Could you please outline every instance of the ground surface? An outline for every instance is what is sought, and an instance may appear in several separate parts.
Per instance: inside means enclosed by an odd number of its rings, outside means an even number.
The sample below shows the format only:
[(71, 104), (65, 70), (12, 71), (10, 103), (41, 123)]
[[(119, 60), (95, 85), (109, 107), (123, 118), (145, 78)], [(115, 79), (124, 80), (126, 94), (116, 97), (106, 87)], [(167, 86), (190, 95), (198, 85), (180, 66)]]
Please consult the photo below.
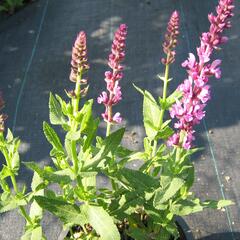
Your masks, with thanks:
[[(172, 90), (183, 80), (186, 74), (179, 65), (186, 58), (189, 51), (193, 51), (199, 42), (199, 33), (208, 29), (207, 14), (215, 8), (216, 0), (115, 0), (41, 0), (29, 5), (11, 17), (0, 16), (0, 87), (3, 92), (7, 104), (5, 110), (9, 116), (8, 127), (15, 129), (15, 135), (19, 135), (23, 142), (21, 149), (23, 161), (36, 161), (42, 164), (46, 164), (50, 162), (48, 155), (50, 149), (42, 133), (41, 127), (43, 120), (48, 120), (48, 96), (50, 91), (63, 95), (63, 89), (73, 87), (68, 78), (70, 69), (69, 64), (72, 44), (79, 30), (85, 30), (88, 36), (89, 56), (91, 64), (91, 70), (88, 77), (91, 83), (89, 97), (95, 98), (104, 87), (103, 75), (106, 68), (106, 59), (110, 49), (113, 32), (120, 23), (127, 23), (129, 27), (127, 46), (127, 53), (125, 77), (122, 81), (124, 99), (118, 109), (125, 118), (125, 122), (129, 131), (125, 140), (133, 148), (141, 148), (142, 144), (139, 139), (143, 136), (143, 130), (141, 126), (141, 96), (132, 88), (132, 83), (148, 89), (157, 96), (161, 91), (161, 84), (156, 78), (156, 74), (162, 71), (159, 61), (162, 53), (161, 44), (169, 14), (175, 9), (179, 10), (181, 15), (181, 28), (182, 36), (180, 40), (176, 64), (179, 69), (172, 69), (171, 74), (175, 79), (170, 86)], [(227, 33), (231, 40), (218, 55), (222, 60), (223, 76), (220, 81), (212, 80), (212, 100), (208, 107), (206, 120), (199, 128), (198, 145), (204, 146), (205, 150), (198, 158), (194, 159), (197, 171), (195, 189), (198, 196), (204, 199), (209, 198), (227, 198), (235, 201), (235, 206), (229, 208), (224, 212), (209, 211), (185, 218), (196, 239), (207, 240), (225, 240), (240, 239), (240, 189), (239, 185), (240, 153), (239, 141), (240, 127), (239, 121), (240, 113), (239, 101), (240, 75), (239, 65), (240, 47), (239, 42), (240, 6), (237, 2), (236, 15), (233, 21), (233, 28)], [(24, 222), (16, 213), (0, 215), (0, 240), (16, 240), (20, 238)], [(44, 228), (49, 240), (56, 240), (61, 227), (53, 217), (49, 216), (44, 219)], [(23, 169), (18, 181), (30, 184), (31, 179), (31, 173)], [(103, 109), (95, 104), (96, 114), (100, 114)], [(134, 137), (130, 134), (133, 130), (137, 133)]]

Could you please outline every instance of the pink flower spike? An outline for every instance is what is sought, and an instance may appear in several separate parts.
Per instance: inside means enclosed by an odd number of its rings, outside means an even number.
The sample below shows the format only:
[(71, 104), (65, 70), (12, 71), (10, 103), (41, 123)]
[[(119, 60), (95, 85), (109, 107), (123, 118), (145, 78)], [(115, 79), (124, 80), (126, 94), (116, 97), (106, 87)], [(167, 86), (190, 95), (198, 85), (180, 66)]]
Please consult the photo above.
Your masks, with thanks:
[[(211, 98), (210, 93), (210, 87), (208, 83), (210, 77), (214, 75), (217, 79), (221, 78), (221, 70), (220, 68), (221, 60), (216, 60), (209, 64), (212, 53), (215, 49), (219, 48), (219, 45), (225, 43), (228, 37), (222, 36), (223, 31), (231, 26), (230, 19), (233, 15), (232, 11), (234, 7), (233, 4), (233, 0), (220, 0), (216, 10), (217, 14), (216, 16), (212, 13), (207, 16), (210, 22), (210, 27), (208, 32), (202, 34), (200, 46), (197, 49), (198, 60), (193, 53), (189, 53), (188, 59), (183, 62), (182, 66), (187, 69), (188, 77), (184, 82), (178, 86), (178, 90), (182, 91), (183, 95), (180, 101), (176, 101), (170, 110), (170, 117), (178, 119), (174, 126), (178, 130), (178, 134), (184, 131), (185, 137), (182, 143), (182, 148), (188, 149), (192, 147), (192, 141), (195, 139), (193, 135), (194, 133), (194, 126), (200, 123), (201, 120), (205, 117), (205, 113), (204, 109), (209, 99)], [(173, 142), (172, 137), (168, 141)]]
[(123, 66), (121, 64), (125, 57), (125, 50), (126, 42), (127, 28), (126, 24), (121, 24), (117, 30), (114, 35), (114, 39), (112, 45), (111, 53), (109, 54), (108, 65), (113, 71), (105, 71), (105, 77), (106, 85), (108, 93), (104, 92), (98, 98), (98, 104), (105, 104), (105, 113), (102, 115), (105, 121), (109, 122), (120, 123), (122, 120), (120, 113), (116, 113), (112, 118), (112, 106), (118, 103), (122, 99), (122, 95), (121, 88), (119, 85), (120, 80), (123, 78), (123, 72), (122, 74)]

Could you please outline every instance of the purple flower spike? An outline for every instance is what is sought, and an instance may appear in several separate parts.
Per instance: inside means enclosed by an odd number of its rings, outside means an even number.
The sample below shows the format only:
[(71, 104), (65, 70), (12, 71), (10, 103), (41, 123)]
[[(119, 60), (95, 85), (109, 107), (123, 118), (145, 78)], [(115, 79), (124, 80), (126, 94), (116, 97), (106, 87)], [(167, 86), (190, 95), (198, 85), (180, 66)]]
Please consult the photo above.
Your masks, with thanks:
[(107, 122), (112, 123), (120, 123), (122, 120), (120, 113), (116, 113), (113, 117), (112, 110), (112, 106), (118, 103), (122, 99), (122, 95), (121, 88), (119, 85), (119, 81), (123, 78), (123, 72), (122, 74), (123, 66), (121, 63), (125, 57), (126, 36), (127, 34), (127, 27), (125, 24), (121, 24), (117, 31), (115, 33), (113, 42), (111, 52), (109, 56), (108, 64), (112, 71), (105, 71), (105, 77), (106, 85), (108, 93), (104, 91), (102, 93), (97, 100), (99, 104), (105, 104), (105, 113), (102, 114), (103, 119)]
[(176, 11), (174, 11), (171, 16), (169, 21), (167, 29), (167, 33), (165, 35), (165, 40), (162, 46), (163, 46), (163, 50), (164, 52), (167, 56), (166, 58), (162, 58), (161, 61), (164, 65), (170, 64), (174, 62), (176, 53), (174, 49), (176, 47), (177, 43), (177, 37), (179, 34), (179, 13)]
[[(86, 39), (86, 35), (84, 31), (81, 31), (78, 35), (75, 41), (74, 45), (72, 49), (71, 71), (70, 76), (70, 80), (74, 82), (76, 82), (77, 78), (77, 76), (81, 74), (81, 72), (87, 71), (89, 69), (89, 65), (87, 61), (87, 52)], [(81, 81), (81, 83), (86, 84), (86, 80), (82, 79), (80, 79)]]
[[(210, 97), (210, 86), (207, 84), (211, 76), (215, 76), (217, 79), (221, 78), (221, 72), (220, 68), (221, 60), (216, 60), (211, 63), (209, 63), (213, 50), (218, 48), (219, 45), (225, 43), (227, 39), (225, 36), (222, 36), (223, 31), (231, 26), (230, 19), (233, 15), (232, 10), (234, 9), (233, 0), (220, 0), (216, 10), (218, 15), (214, 16), (211, 12), (209, 16), (210, 26), (209, 32), (203, 34), (202, 33), (200, 47), (197, 48), (198, 61), (192, 52), (189, 54), (189, 58), (181, 65), (188, 70), (188, 78), (183, 83), (178, 86), (178, 88), (183, 94), (182, 99), (174, 104), (170, 110), (170, 114), (172, 118), (177, 118), (178, 122), (173, 126), (178, 130), (168, 141), (168, 145), (181, 145), (184, 149), (189, 149), (192, 147), (192, 143), (195, 138), (194, 135), (195, 132), (193, 128), (205, 117), (205, 113), (204, 109)], [(183, 139), (180, 138), (181, 133), (183, 133)]]

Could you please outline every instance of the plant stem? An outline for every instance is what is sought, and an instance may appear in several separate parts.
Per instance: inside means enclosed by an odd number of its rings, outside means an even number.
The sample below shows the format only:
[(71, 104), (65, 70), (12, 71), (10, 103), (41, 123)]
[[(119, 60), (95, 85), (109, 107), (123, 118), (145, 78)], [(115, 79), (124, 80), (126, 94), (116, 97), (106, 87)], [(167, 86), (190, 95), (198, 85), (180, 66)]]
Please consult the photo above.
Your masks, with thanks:
[[(162, 99), (164, 104), (165, 104), (167, 97), (168, 80), (169, 78), (169, 71), (170, 65), (168, 64), (166, 64), (165, 69), (164, 82), (163, 91), (163, 95)], [(165, 106), (163, 106), (160, 111), (160, 116), (159, 121), (157, 125), (157, 126), (160, 130), (163, 122), (163, 119), (165, 111)], [(155, 156), (157, 148), (157, 140), (154, 140), (154, 142), (152, 156), (153, 157)]]
[[(77, 77), (74, 93), (75, 93), (76, 98), (73, 98), (72, 100), (73, 112), (73, 116), (76, 116), (78, 112), (79, 108), (79, 104), (81, 96), (80, 94), (81, 90), (81, 86), (82, 70), (80, 70), (80, 74)], [(78, 161), (76, 147), (76, 141), (74, 140), (72, 141), (71, 142), (71, 147), (73, 159), (73, 167), (76, 175), (78, 172)], [(76, 131), (77, 125), (73, 119), (71, 126), (71, 130), (73, 131)]]
[[(111, 122), (110, 122), (112, 118), (112, 106), (108, 106), (108, 119), (107, 123), (106, 136), (109, 136), (111, 132)], [(112, 98), (112, 94), (110, 94), (110, 100)]]
[[(11, 172), (11, 175), (10, 176), (13, 187), (15, 194), (18, 194), (19, 192), (19, 191), (16, 180), (14, 173), (12, 172), (10, 159), (8, 153), (7, 148), (4, 146), (2, 150), (2, 152), (5, 158), (7, 165)], [(19, 208), (26, 221), (30, 224), (32, 224), (32, 221), (30, 217), (27, 213), (24, 207), (23, 206), (19, 206)], [(3, 140), (3, 135), (2, 132), (0, 137), (3, 141), (4, 139)]]
[(110, 135), (111, 127), (111, 123), (109, 122), (107, 122), (106, 136), (106, 137)]
[(176, 152), (176, 163), (178, 163), (181, 159), (182, 147), (182, 143), (184, 138), (184, 134), (181, 130), (180, 134), (179, 145), (181, 145), (177, 147)]

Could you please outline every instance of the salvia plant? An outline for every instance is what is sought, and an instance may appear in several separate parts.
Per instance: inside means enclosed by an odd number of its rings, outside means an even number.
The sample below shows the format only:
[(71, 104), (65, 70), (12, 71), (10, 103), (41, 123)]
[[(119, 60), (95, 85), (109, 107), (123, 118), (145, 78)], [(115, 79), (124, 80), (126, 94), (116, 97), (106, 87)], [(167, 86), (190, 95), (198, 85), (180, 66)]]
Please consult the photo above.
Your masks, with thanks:
[[(75, 89), (66, 91), (69, 100), (65, 100), (58, 95), (50, 93), (49, 101), (50, 123), (43, 122), (43, 131), (52, 148), (50, 155), (54, 165), (42, 168), (34, 162), (23, 163), (34, 172), (30, 193), (26, 191), (26, 187), (20, 187), (16, 180), (20, 166), (19, 148), (20, 140), (14, 137), (10, 130), (5, 134), (4, 123), (7, 115), (1, 114), (0, 119), (0, 149), (5, 159), (0, 175), (0, 183), (2, 190), (0, 201), (0, 209), (1, 213), (17, 208), (26, 221), (25, 231), (21, 239), (26, 240), (34, 239), (45, 240), (41, 225), (43, 210), (47, 210), (59, 218), (69, 232), (66, 239), (93, 239), (112, 240), (129, 239), (140, 240), (159, 239), (163, 240), (178, 239), (179, 234), (176, 222), (176, 216), (183, 216), (202, 211), (206, 208), (220, 209), (233, 203), (228, 200), (208, 200), (202, 201), (191, 192), (191, 188), (194, 182), (194, 167), (190, 157), (199, 150), (193, 146), (195, 127), (205, 116), (205, 108), (210, 98), (210, 77), (221, 78), (220, 60), (212, 60), (214, 51), (227, 41), (227, 37), (223, 36), (223, 31), (231, 26), (230, 19), (233, 15), (233, 0), (220, 0), (216, 10), (216, 16), (212, 12), (208, 17), (210, 24), (209, 31), (202, 34), (200, 40), (200, 45), (196, 50), (196, 55), (190, 53), (188, 58), (182, 65), (187, 71), (187, 77), (177, 88), (174, 92), (168, 95), (168, 86), (170, 82), (170, 68), (175, 60), (177, 40), (179, 33), (179, 15), (177, 11), (173, 12), (168, 24), (163, 45), (164, 56), (161, 61), (165, 69), (165, 75), (159, 77), (163, 82), (163, 93), (158, 99), (154, 98), (149, 91), (135, 87), (143, 96), (143, 121), (146, 134), (143, 140), (144, 151), (134, 151), (125, 147), (121, 143), (126, 129), (112, 126), (121, 124), (122, 118), (119, 112), (115, 112), (114, 106), (120, 102), (122, 98), (121, 83), (123, 76), (127, 31), (127, 26), (123, 23), (116, 31), (108, 61), (109, 70), (105, 72), (106, 91), (102, 92), (97, 99), (98, 103), (104, 105), (103, 119), (106, 123), (106, 136), (98, 136), (98, 130), (100, 119), (95, 117), (92, 111), (93, 99), (82, 102), (88, 91), (88, 81), (85, 76), (89, 69), (85, 31), (80, 32), (73, 46), (70, 79), (75, 85)], [(104, 174), (109, 180), (111, 187), (100, 188), (96, 186), (98, 174)], [(128, 169), (127, 164), (134, 160), (143, 160), (138, 170)], [(64, 139), (59, 138), (54, 126), (64, 129)], [(53, 191), (50, 186), (56, 183), (61, 191)], [(0, 109), (4, 107), (4, 100), (0, 98)], [(169, 112), (171, 119), (166, 120), (164, 116)]]

